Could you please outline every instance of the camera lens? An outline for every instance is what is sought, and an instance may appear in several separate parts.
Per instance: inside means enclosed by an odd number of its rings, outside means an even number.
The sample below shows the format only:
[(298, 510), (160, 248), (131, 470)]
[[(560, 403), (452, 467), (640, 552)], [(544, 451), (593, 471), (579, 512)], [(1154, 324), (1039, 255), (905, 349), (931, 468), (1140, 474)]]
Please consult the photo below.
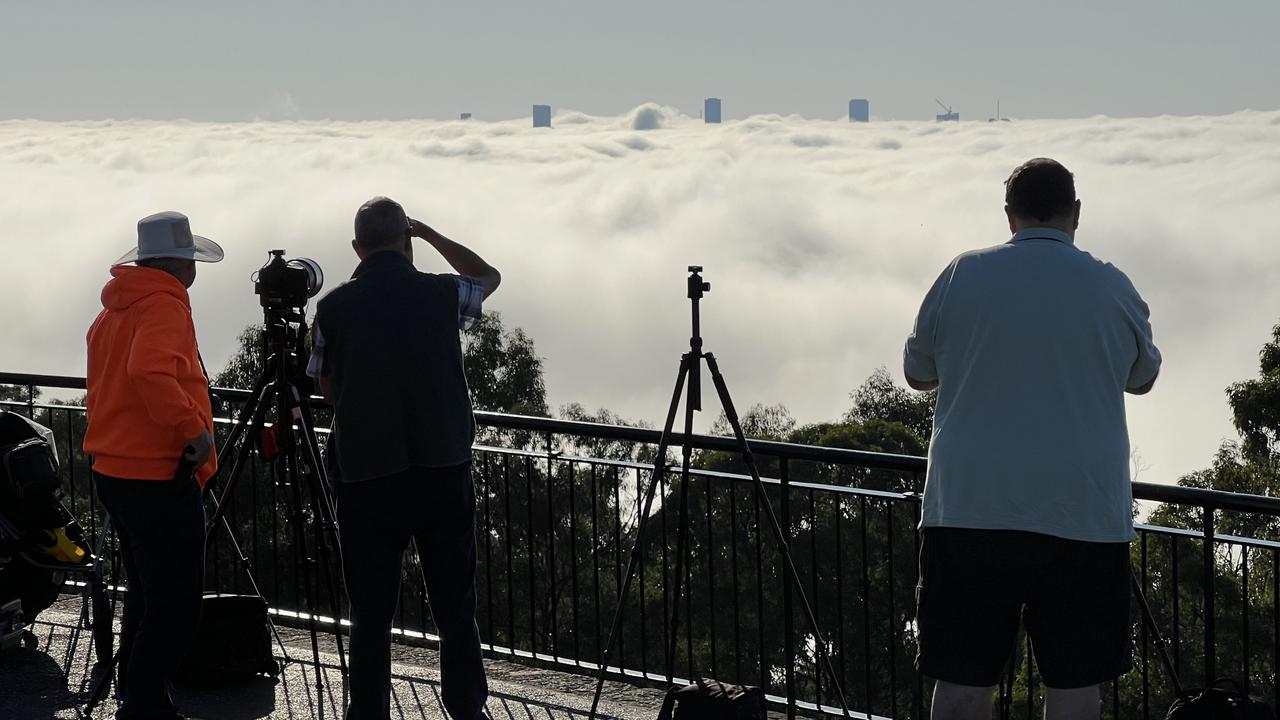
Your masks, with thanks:
[(321, 289), (323, 285), (323, 273), (321, 268), (317, 262), (308, 258), (293, 258), (286, 263), (288, 267), (302, 270), (306, 272), (308, 280), (307, 285), (307, 291), (308, 297), (314, 297)]

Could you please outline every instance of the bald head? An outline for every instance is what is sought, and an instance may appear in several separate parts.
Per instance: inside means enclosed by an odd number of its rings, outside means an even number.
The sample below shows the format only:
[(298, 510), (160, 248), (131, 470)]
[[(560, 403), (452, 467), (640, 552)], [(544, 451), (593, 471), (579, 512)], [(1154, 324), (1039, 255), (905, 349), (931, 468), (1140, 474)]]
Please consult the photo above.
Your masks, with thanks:
[(355, 243), (366, 252), (373, 252), (401, 246), (406, 242), (409, 226), (407, 215), (400, 204), (388, 198), (379, 196), (371, 199), (362, 205), (357, 211), (354, 222)]

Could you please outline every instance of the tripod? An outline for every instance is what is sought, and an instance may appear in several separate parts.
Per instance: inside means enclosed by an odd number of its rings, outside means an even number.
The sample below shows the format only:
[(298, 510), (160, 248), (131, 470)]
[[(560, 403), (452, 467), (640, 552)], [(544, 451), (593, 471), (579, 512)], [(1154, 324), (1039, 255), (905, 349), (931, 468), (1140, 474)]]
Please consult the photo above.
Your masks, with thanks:
[[(287, 479), (295, 547), (298, 554), (317, 691), (323, 689), (317, 622), (317, 605), (312, 582), (313, 565), (324, 567), (330, 615), (335, 619), (333, 633), (342, 677), (347, 675), (346, 656), (341, 631), (341, 615), (330, 547), (341, 554), (331, 489), (321, 458), (308, 396), (299, 390), (299, 380), (303, 374), (298, 349), (308, 330), (302, 310), (282, 311), (269, 307), (264, 314), (265, 367), (254, 385), (219, 456), (219, 471), (205, 487), (212, 500), (215, 481), (226, 467), (225, 458), (251, 425), (263, 428), (267, 409), (274, 403), (276, 414), (271, 433), (261, 439), (260, 455), (276, 464), (277, 476)], [(225, 513), (254, 443), (246, 438), (241, 442), (227, 474), (228, 480), (219, 498), (213, 500), (215, 512), (206, 525), (209, 532), (220, 523), (231, 540), (233, 550), (256, 594), (261, 595), (253, 574), (251, 562), (238, 542)], [(317, 559), (310, 555), (302, 525), (308, 511), (311, 517)], [(271, 629), (287, 663), (292, 661), (273, 622)], [(304, 479), (307, 487), (307, 504), (303, 498)]]
[(832, 665), (815, 616), (790, 553), (786, 536), (765, 493), (765, 487), (750, 446), (745, 437), (727, 386), (713, 354), (704, 352), (700, 328), (699, 301), (712, 288), (701, 276), (702, 266), (688, 266), (688, 296), (692, 310), (692, 329), (689, 351), (682, 356), (674, 391), (660, 438), (651, 478), (637, 522), (636, 536), (608, 635), (599, 662), (597, 681), (590, 714), (592, 720), (596, 717), (615, 637), (621, 626), (627, 596), (643, 551), (644, 535), (656, 490), (662, 482), (666, 469), (666, 456), (671, 440), (682, 391), (686, 391), (680, 482), (680, 510), (672, 607), (666, 660), (669, 679), (673, 673), (679, 622), (680, 594), (689, 583), (686, 561), (690, 520), (688, 495), (689, 473), (692, 453), (693, 413), (702, 410), (701, 398), (700, 363), (705, 360), (726, 418), (733, 430), (741, 456), (752, 478), (758, 503), (763, 507), (787, 570), (787, 581), (791, 583), (817, 642), (815, 646), (820, 663), (828, 675), (845, 717), (851, 717), (838, 677)]

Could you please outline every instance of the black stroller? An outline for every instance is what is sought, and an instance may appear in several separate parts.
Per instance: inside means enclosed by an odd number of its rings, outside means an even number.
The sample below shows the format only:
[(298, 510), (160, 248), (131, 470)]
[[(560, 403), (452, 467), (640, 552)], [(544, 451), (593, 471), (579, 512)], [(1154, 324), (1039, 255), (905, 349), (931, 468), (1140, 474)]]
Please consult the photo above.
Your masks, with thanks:
[(62, 502), (58, 455), (52, 431), (17, 413), (0, 410), (0, 652), (24, 642), (32, 644), (35, 637), (25, 631), (39, 614), (57, 601), (69, 574), (93, 574), (94, 560), (81, 527)]

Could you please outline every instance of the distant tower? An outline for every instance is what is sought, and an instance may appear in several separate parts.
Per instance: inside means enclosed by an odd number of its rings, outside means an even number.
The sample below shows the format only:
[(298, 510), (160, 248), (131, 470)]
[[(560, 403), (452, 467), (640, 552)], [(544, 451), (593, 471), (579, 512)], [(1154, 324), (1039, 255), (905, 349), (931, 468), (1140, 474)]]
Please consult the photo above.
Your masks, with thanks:
[(472, 113), (468, 112), (463, 112), (460, 116), (460, 120), (468, 120), (472, 119)]
[(532, 109), (533, 123), (533, 127), (551, 127), (551, 106), (547, 105), (534, 105)]
[(721, 100), (718, 98), (707, 98), (704, 102), (704, 121), (708, 124), (717, 124), (721, 123)]
[(869, 101), (866, 99), (854, 99), (849, 101), (849, 120), (856, 122), (869, 122)]

